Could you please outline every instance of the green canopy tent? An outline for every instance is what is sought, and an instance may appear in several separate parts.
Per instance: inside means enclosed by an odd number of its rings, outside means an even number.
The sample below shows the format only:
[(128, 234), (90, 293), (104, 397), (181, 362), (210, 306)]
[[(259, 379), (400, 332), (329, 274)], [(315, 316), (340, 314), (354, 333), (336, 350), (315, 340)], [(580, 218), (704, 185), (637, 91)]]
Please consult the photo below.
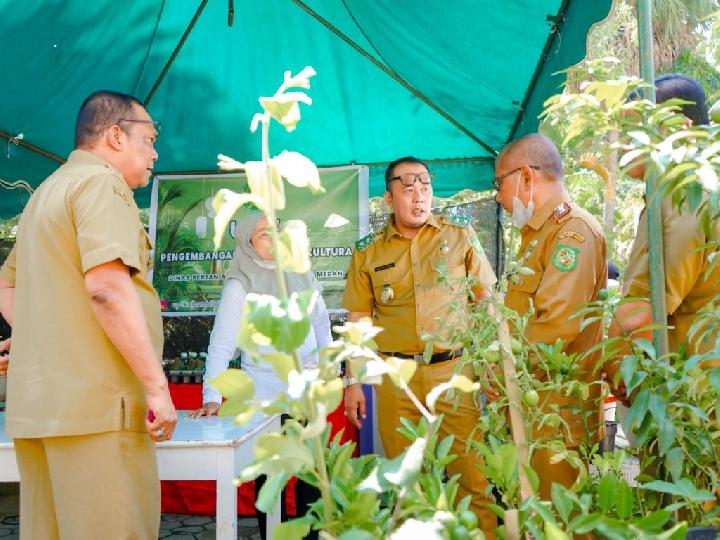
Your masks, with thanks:
[[(72, 150), (74, 117), (83, 98), (96, 89), (112, 89), (130, 93), (147, 102), (151, 114), (163, 124), (156, 170), (164, 173), (214, 171), (218, 152), (243, 160), (260, 158), (259, 140), (247, 127), (258, 108), (257, 97), (275, 91), (285, 69), (295, 72), (311, 64), (319, 74), (312, 80), (313, 107), (303, 107), (304, 119), (292, 135), (274, 125), (271, 139), (275, 152), (286, 147), (304, 153), (320, 165), (362, 163), (371, 165), (370, 195), (379, 195), (384, 189), (382, 165), (399, 156), (411, 154), (431, 161), (438, 176), (436, 195), (447, 196), (465, 188), (489, 189), (494, 155), (509, 139), (537, 129), (537, 116), (545, 99), (559, 89), (564, 77), (557, 72), (583, 59), (589, 26), (607, 16), (612, 0), (456, 0), (452, 2), (425, 0), (147, 0), (130, 2), (69, 0), (22, 1), (0, 0), (0, 48), (3, 52), (0, 109), (0, 177), (6, 185), (21, 180), (36, 187)], [(0, 189), (0, 218), (19, 214), (29, 196), (25, 189)], [(148, 206), (149, 191), (137, 192), (139, 206)]]

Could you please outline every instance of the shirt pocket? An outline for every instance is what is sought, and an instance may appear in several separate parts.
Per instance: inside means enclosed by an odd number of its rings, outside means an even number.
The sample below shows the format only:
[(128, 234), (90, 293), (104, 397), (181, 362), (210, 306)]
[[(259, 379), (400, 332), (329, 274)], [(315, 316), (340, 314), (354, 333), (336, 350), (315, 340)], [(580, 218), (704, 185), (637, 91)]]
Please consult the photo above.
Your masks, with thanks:
[(432, 285), (435, 296), (443, 297), (449, 293), (456, 294), (460, 294), (467, 291), (467, 270), (464, 259), (456, 253), (451, 252), (446, 255), (437, 256), (431, 262), (434, 283), (433, 281)]
[(532, 295), (538, 290), (542, 275), (537, 269), (533, 269), (535, 273), (531, 275), (518, 275), (519, 279), (517, 283), (509, 283), (508, 287), (508, 291), (515, 291), (519, 293), (523, 293), (528, 295)]
[(412, 303), (411, 293), (412, 289), (412, 273), (399, 267), (394, 267), (384, 270), (371, 272), (370, 275), (375, 303), (378, 305), (386, 306), (393, 305), (397, 306)]

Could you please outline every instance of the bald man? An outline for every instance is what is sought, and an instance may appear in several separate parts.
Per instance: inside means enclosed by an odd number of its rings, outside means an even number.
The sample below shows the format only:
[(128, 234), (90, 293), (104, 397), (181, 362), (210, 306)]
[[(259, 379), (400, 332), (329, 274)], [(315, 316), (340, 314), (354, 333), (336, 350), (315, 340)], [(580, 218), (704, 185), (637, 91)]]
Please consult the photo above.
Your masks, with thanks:
[[(578, 369), (575, 376), (580, 380), (591, 384), (588, 398), (579, 402), (577, 398), (542, 392), (539, 406), (546, 412), (559, 412), (567, 427), (562, 429), (567, 448), (576, 448), (584, 443), (595, 443), (599, 418), (599, 376), (594, 364), (598, 361), (598, 353), (583, 357), (586, 352), (602, 338), (602, 327), (597, 322), (582, 328), (583, 319), (572, 317), (584, 304), (597, 299), (599, 291), (607, 286), (607, 264), (606, 243), (600, 225), (588, 212), (571, 202), (564, 188), (562, 163), (557, 147), (547, 138), (536, 133), (511, 142), (502, 152), (496, 162), (496, 199), (511, 216), (513, 224), (521, 230), (521, 244), (517, 259), (535, 272), (509, 285), (505, 305), (524, 316), (533, 307), (525, 332), (526, 339), (533, 344), (553, 344), (559, 339), (563, 341), (562, 350), (569, 355), (577, 355)], [(554, 453), (543, 448), (533, 452), (532, 465), (540, 479), (540, 496), (549, 501), (553, 481), (571, 487), (577, 476), (577, 471), (565, 461), (550, 463)], [(558, 428), (533, 429), (533, 439), (556, 435)], [(542, 379), (546, 376), (538, 370), (535, 376)]]

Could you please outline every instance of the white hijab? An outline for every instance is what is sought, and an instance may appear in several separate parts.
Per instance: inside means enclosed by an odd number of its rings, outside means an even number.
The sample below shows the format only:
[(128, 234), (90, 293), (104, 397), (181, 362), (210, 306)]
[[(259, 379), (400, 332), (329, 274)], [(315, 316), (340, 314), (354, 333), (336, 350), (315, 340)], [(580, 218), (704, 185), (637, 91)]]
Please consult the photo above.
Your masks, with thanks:
[[(260, 212), (254, 212), (253, 214), (239, 222), (236, 228), (236, 249), (229, 267), (225, 274), (227, 279), (236, 279), (240, 281), (247, 293), (267, 294), (278, 295), (274, 261), (263, 260), (251, 244), (251, 238), (259, 221), (267, 216)], [(322, 289), (313, 272), (310, 271), (304, 274), (285, 272), (286, 284), (288, 295), (294, 292), (298, 292), (312, 288), (320, 292)]]

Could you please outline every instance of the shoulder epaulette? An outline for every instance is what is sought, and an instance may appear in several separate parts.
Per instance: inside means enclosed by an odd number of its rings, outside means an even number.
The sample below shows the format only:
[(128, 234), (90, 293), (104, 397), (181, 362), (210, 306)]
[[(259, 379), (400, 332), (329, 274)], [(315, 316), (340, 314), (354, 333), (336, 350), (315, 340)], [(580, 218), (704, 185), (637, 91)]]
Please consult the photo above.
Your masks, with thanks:
[(378, 236), (378, 233), (371, 233), (355, 242), (355, 247), (358, 251), (362, 251), (374, 243)]
[(563, 202), (555, 209), (553, 213), (555, 220), (559, 222), (559, 221), (571, 211), (571, 206), (568, 202)]
[(442, 217), (446, 223), (454, 226), (466, 228), (470, 227), (472, 223), (472, 219), (466, 216), (454, 214), (446, 214)]

